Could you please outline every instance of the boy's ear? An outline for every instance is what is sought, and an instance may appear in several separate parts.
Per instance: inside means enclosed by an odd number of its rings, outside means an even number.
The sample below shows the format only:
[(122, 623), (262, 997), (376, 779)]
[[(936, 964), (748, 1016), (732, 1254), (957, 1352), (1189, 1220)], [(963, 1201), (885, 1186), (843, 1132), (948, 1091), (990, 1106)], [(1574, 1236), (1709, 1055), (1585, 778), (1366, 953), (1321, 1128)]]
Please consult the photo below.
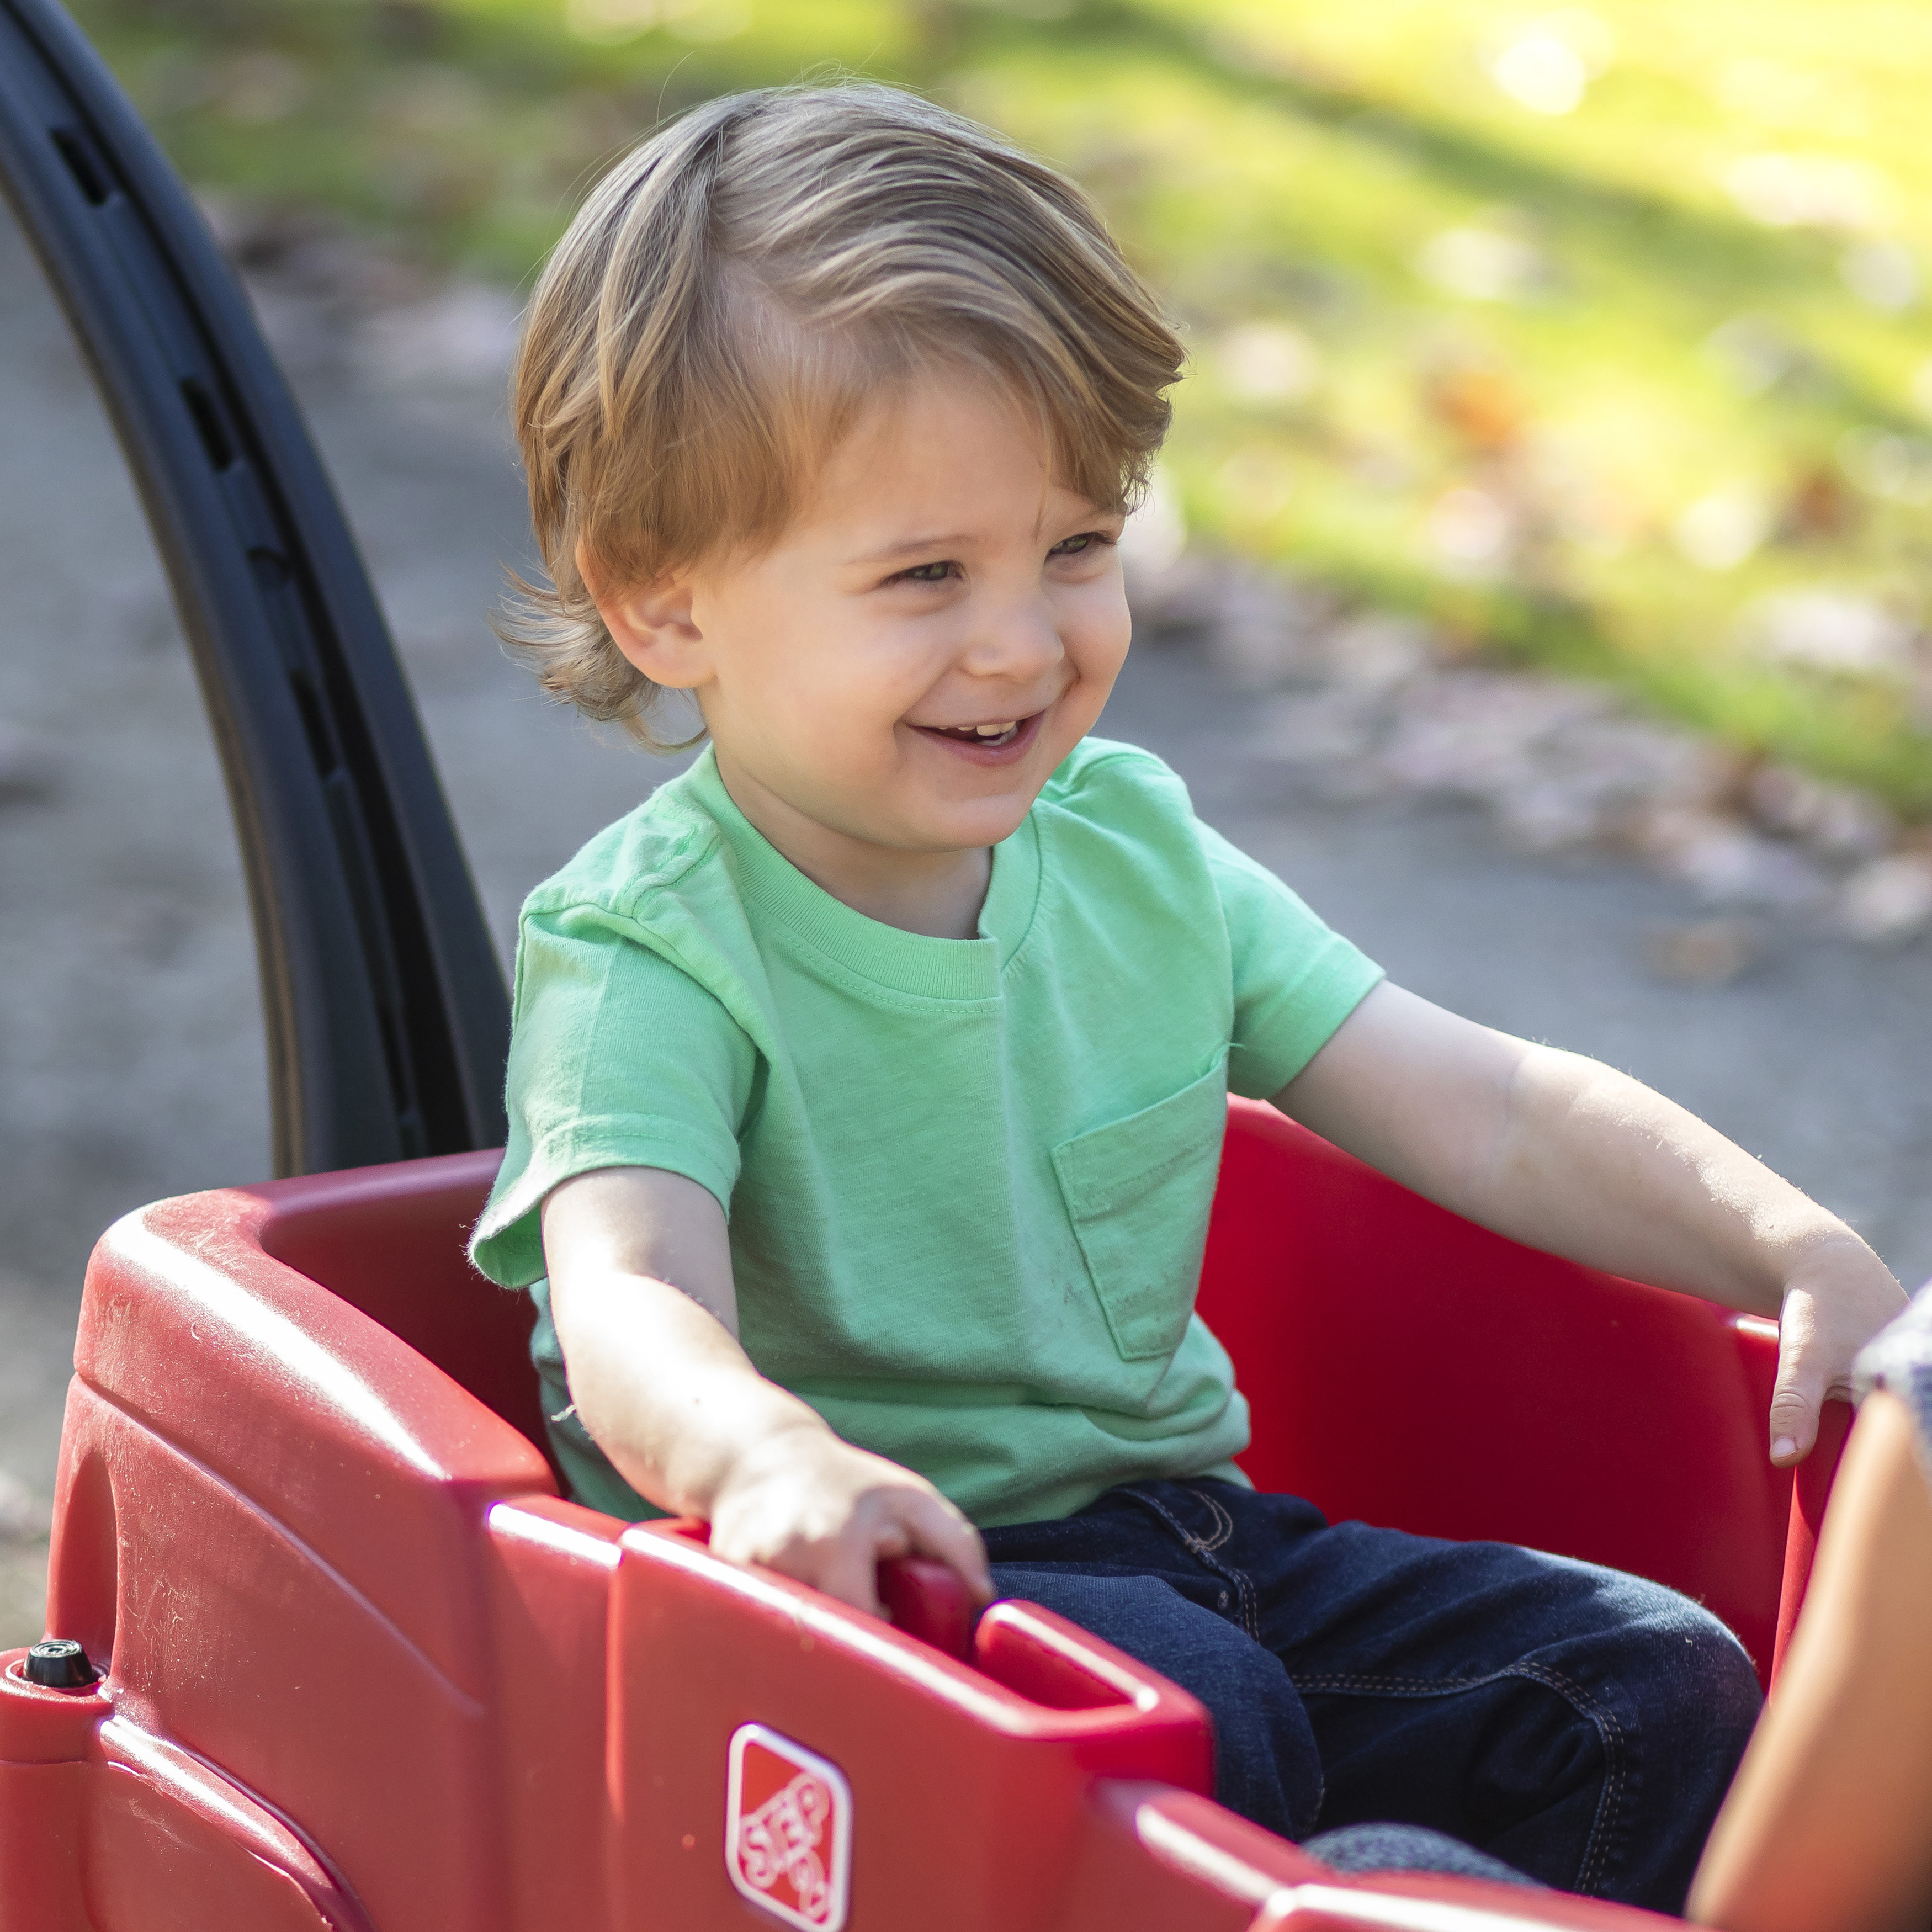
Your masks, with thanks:
[(656, 685), (669, 688), (691, 688), (706, 681), (711, 672), (704, 635), (692, 620), (692, 586), (682, 573), (670, 572), (651, 584), (622, 593), (609, 592), (599, 561), (580, 542), (576, 552), (577, 567), (614, 643), (628, 662)]

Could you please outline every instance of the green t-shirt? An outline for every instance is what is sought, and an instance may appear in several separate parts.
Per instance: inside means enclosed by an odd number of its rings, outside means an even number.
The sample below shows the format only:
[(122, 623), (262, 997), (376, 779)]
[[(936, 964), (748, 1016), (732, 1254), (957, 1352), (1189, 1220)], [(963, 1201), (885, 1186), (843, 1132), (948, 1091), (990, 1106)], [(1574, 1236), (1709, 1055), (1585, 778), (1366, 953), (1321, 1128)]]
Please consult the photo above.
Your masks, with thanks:
[[(936, 939), (874, 922), (832, 898), (784, 859), (736, 808), (708, 752), (532, 892), (522, 911), (508, 1083), (509, 1143), (472, 1254), (492, 1280), (536, 1289), (541, 1312), (532, 1346), (553, 1417), (570, 1402), (548, 1309), (537, 1210), (548, 1191), (574, 1174), (616, 1165), (665, 1168), (707, 1186), (727, 1209), (742, 1346), (760, 1372), (809, 1402), (841, 1436), (923, 1474), (982, 1526), (1061, 1516), (1119, 1482), (1233, 1471), (1250, 1432), (1226, 1354), (1192, 1310), (1229, 1091), (1271, 1096), (1302, 1069), (1381, 976), (1276, 878), (1197, 820), (1180, 781), (1150, 754), (1089, 739), (1056, 772), (1017, 832), (996, 848), (976, 939)], [(568, 1413), (552, 1436), (579, 1499), (623, 1516), (652, 1514)]]

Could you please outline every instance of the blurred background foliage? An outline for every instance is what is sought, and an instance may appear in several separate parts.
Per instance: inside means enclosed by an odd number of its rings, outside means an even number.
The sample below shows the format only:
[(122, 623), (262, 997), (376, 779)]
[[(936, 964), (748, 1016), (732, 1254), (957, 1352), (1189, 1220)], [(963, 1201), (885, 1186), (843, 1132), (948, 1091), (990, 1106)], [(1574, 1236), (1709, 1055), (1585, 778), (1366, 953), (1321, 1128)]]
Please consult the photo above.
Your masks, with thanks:
[(1932, 813), (1932, 352), (1924, 282), (1932, 253), (1932, 147), (1922, 138), (1932, 9), (1913, 0), (1610, 0), (1552, 10), (1482, 0), (75, 0), (76, 10), (191, 181), (262, 206), (324, 209), (447, 271), (524, 285), (590, 181), (661, 116), (716, 92), (845, 69), (924, 88), (1050, 157), (1086, 183), (1185, 326), (1193, 352), (1155, 514), (1202, 549), (1240, 551), (1328, 585), (1350, 602), (1425, 616), (1448, 649), (1602, 677), (1736, 745), (1870, 787), (1914, 817)]

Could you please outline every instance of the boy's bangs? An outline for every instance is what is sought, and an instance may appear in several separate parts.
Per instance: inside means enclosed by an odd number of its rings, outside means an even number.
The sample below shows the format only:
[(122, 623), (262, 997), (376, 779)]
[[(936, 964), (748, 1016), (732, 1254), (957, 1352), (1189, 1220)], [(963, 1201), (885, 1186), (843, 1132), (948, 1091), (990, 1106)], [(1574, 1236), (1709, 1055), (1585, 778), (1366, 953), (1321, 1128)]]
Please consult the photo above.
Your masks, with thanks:
[[(1116, 426), (1096, 418), (1090, 399), (1068, 395), (1064, 370), (1044, 370), (1012, 344), (921, 344), (891, 329), (838, 335), (798, 328), (767, 316), (722, 334), (718, 366), (701, 376), (705, 402), (694, 398), (668, 448), (631, 448), (637, 466), (586, 494), (621, 516), (586, 521), (585, 542), (614, 584), (630, 585), (729, 556), (754, 557), (776, 543), (807, 503), (832, 455), (869, 414), (926, 379), (950, 377), (981, 384), (1035, 430), (1043, 469), (1052, 482), (1107, 513), (1130, 510), (1144, 482), (1144, 458), (1123, 444)], [(642, 519), (620, 508), (654, 504)]]

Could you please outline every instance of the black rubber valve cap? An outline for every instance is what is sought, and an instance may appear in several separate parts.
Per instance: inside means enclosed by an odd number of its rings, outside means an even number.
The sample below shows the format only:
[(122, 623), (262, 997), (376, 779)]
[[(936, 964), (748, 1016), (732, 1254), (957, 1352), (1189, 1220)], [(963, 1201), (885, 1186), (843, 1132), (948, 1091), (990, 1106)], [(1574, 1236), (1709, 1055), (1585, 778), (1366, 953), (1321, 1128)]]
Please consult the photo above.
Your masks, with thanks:
[(23, 1671), (28, 1682), (41, 1687), (66, 1689), (86, 1688), (98, 1682), (99, 1675), (88, 1658), (82, 1645), (75, 1640), (47, 1639), (38, 1642), (28, 1649)]

